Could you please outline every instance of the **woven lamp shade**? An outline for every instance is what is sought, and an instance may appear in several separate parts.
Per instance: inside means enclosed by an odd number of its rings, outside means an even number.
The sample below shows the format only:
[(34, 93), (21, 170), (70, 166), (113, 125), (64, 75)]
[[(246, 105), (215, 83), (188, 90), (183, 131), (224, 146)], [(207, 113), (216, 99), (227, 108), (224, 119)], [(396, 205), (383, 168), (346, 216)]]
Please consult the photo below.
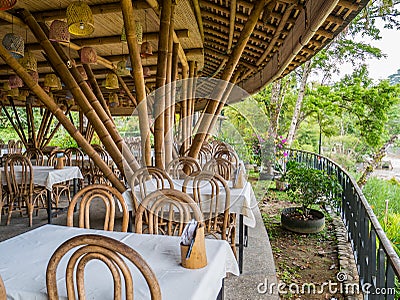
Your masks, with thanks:
[(58, 77), (56, 77), (57, 81), (57, 85), (56, 87), (52, 87), (51, 90), (53, 91), (57, 91), (62, 90), (62, 86), (61, 79)]
[(90, 7), (86, 3), (79, 1), (75, 1), (77, 2), (73, 2), (68, 6), (66, 14), (69, 32), (74, 35), (81, 36), (86, 36), (92, 34), (94, 30), (94, 21), (92, 13)]
[(14, 97), (18, 97), (19, 95), (19, 88), (13, 88), (11, 89), (7, 92), (7, 96)]
[(11, 90), (10, 83), (9, 81), (5, 81), (3, 85), (3, 91), (10, 91)]
[(13, 57), (18, 59), (24, 56), (24, 41), (22, 37), (17, 35), (13, 33), (7, 33), (4, 37), (2, 41), (3, 46), (8, 50)]
[(121, 76), (129, 76), (130, 74), (130, 70), (126, 67), (127, 65), (127, 61), (125, 60), (123, 60), (118, 62), (117, 67), (116, 73)]
[(119, 87), (118, 78), (116, 74), (112, 73), (108, 73), (106, 76), (105, 83), (105, 88), (108, 89), (118, 89)]
[(137, 42), (140, 46), (143, 42), (143, 28), (140, 22), (136, 21), (135, 24), (135, 30)]
[(149, 77), (151, 76), (150, 72), (150, 68), (146, 66), (144, 67), (143, 68), (143, 76), (145, 77)]
[(88, 77), (86, 72), (83, 66), (78, 66), (77, 69), (80, 74), (81, 75), (83, 80), (88, 80)]
[(27, 96), (29, 96), (29, 91), (27, 90), (21, 90), (19, 93), (18, 100), (22, 101), (26, 101), (27, 100)]
[(30, 75), (33, 81), (34, 80), (37, 84), (39, 80), (39, 75), (37, 71), (32, 71), (28, 72)]
[(119, 102), (118, 95), (115, 93), (110, 93), (109, 98), (109, 106), (111, 107), (115, 107), (119, 106)]
[(1, 0), (0, 3), (0, 10), (3, 11), (10, 9), (16, 4), (17, 0)]
[(19, 61), (22, 67), (24, 67), (25, 70), (29, 72), (30, 71), (37, 72), (37, 60), (35, 56), (30, 52), (29, 51), (25, 53), (23, 58), (20, 58)]
[(141, 46), (141, 50), (140, 54), (142, 58), (148, 57), (153, 55), (152, 48), (151, 44), (148, 42), (143, 42)]
[(68, 24), (66, 22), (59, 20), (55, 20), (51, 23), (49, 31), (49, 39), (50, 41), (61, 42), (69, 43), (70, 41), (70, 33), (68, 28)]
[(57, 76), (54, 74), (46, 74), (44, 80), (44, 86), (50, 88), (58, 88), (59, 86), (59, 82)]
[(23, 86), (24, 84), (22, 80), (19, 76), (15, 75), (11, 75), (9, 78), (9, 83), (11, 88), (18, 88)]
[(97, 54), (95, 49), (91, 47), (84, 47), (80, 50), (80, 54), (81, 62), (85, 64), (96, 64), (97, 62)]

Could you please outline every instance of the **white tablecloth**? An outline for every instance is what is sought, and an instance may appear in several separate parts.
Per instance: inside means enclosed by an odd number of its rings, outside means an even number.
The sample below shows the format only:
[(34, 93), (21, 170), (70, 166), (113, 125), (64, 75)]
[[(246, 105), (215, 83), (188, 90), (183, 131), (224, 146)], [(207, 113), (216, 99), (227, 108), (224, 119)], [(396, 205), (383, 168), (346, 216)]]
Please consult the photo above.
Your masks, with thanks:
[[(105, 235), (125, 243), (140, 253), (153, 270), (161, 287), (161, 292), (163, 300), (216, 299), (221, 287), (222, 281), (227, 272), (239, 275), (238, 266), (229, 245), (226, 241), (206, 239), (206, 247), (208, 264), (205, 268), (193, 270), (183, 268), (180, 264), (180, 237), (176, 237), (103, 231), (52, 225), (46, 225), (0, 243), (0, 274), (4, 281), (8, 298), (25, 300), (30, 299), (38, 300), (42, 299), (47, 300), (45, 277), (46, 269), (49, 259), (57, 247), (66, 240), (76, 235), (92, 233)], [(112, 299), (112, 280), (108, 270), (101, 262), (92, 262), (87, 265), (85, 276), (86, 299)], [(150, 299), (147, 286), (137, 271), (133, 271), (134, 279), (135, 299)], [(60, 296), (65, 298), (66, 294), (64, 277), (67, 258), (63, 259), (58, 267), (57, 278)]]
[[(243, 223), (248, 226), (254, 228), (256, 224), (255, 215), (254, 217), (253, 208), (257, 207), (257, 203), (255, 195), (251, 185), (249, 182), (246, 182), (243, 188), (232, 188), (232, 182), (229, 182), (231, 199), (230, 200), (230, 212), (231, 212), (243, 215)], [(131, 190), (129, 189), (122, 194), (127, 204), (129, 211), (133, 210), (133, 204), (131, 196)], [(211, 188), (209, 184), (202, 186), (201, 191), (202, 199), (204, 199), (208, 196), (211, 197)], [(155, 191), (157, 188), (156, 184), (154, 180), (150, 180), (146, 182), (146, 192), (149, 193)], [(183, 180), (174, 179), (173, 181), (175, 190), (182, 190)], [(186, 193), (193, 197), (192, 187), (190, 182)], [(135, 187), (135, 194), (139, 202), (141, 201), (138, 187)], [(168, 182), (164, 185), (168, 188)], [(223, 212), (223, 207), (220, 211)]]
[[(47, 189), (52, 191), (53, 184), (59, 183), (76, 178), (81, 180), (83, 177), (80, 171), (79, 167), (73, 166), (67, 166), (62, 169), (54, 169), (54, 167), (42, 166), (33, 166), (33, 170), (34, 174), (33, 179), (35, 185), (43, 186)], [(2, 171), (2, 180), (3, 186), (7, 184), (5, 176), (4, 169)], [(17, 179), (21, 174), (21, 167), (16, 165), (15, 169), (20, 173), (16, 172)]]

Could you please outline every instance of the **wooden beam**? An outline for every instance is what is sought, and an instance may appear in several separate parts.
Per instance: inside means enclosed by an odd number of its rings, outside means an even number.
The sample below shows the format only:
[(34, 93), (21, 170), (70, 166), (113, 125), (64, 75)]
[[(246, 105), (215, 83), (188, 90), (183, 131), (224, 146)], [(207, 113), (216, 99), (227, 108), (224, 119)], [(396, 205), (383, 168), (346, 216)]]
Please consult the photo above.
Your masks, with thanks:
[[(326, 19), (337, 5), (339, 1), (328, 2), (323, 0), (316, 0), (307, 2), (304, 9), (300, 12), (296, 22), (285, 39), (284, 43), (281, 47), (281, 51), (275, 53), (266, 65), (266, 66), (249, 78), (245, 78), (242, 83), (241, 87), (251, 94), (255, 93), (257, 90), (281, 76), (285, 70), (297, 55), (310, 41), (323, 24)], [(308, 22), (304, 23), (305, 18), (308, 18)]]
[(199, 127), (199, 132), (196, 133), (188, 155), (196, 159), (200, 150), (200, 149), (207, 136), (208, 129), (213, 121), (213, 117), (216, 112), (229, 81), (230, 80), (243, 52), (254, 28), (268, 0), (263, 0), (255, 2), (255, 3), (250, 15), (246, 22), (238, 40), (231, 54), (230, 55), (221, 77), (222, 82), (214, 89), (211, 99), (215, 99), (209, 101), (205, 110), (205, 114)]
[[(227, 50), (228, 55), (231, 51), (234, 33), (234, 28), (236, 16), (237, 7), (236, 2), (236, 0), (231, 0), (230, 7), (230, 11), (229, 30), (228, 43)], [(222, 64), (221, 65), (222, 67)]]

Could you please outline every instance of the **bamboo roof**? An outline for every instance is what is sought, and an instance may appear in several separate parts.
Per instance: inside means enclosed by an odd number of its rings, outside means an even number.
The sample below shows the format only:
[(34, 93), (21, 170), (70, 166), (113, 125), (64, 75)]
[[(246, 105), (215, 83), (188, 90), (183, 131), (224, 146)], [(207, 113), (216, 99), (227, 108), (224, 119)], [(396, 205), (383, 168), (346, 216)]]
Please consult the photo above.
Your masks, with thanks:
[[(366, 4), (367, 0), (307, 0), (268, 0), (234, 72), (239, 72), (236, 83), (250, 94), (255, 93), (267, 84), (287, 74), (312, 57), (342, 31)], [(189, 61), (196, 61), (198, 76), (219, 78), (256, 1), (250, 0), (179, 0), (175, 10), (175, 43), (180, 43), (179, 69)], [(76, 50), (83, 46), (93, 46), (101, 58), (97, 64), (91, 66), (100, 86), (110, 68), (115, 68), (118, 61), (128, 57), (128, 46), (120, 40), (123, 24), (122, 12), (119, 1), (111, 0), (87, 0), (86, 2), (91, 8), (94, 15), (94, 33), (88, 37), (80, 38), (71, 36), (71, 45), (64, 45), (65, 52), (79, 64), (79, 57)], [(65, 19), (66, 8), (72, 1), (63, 0), (55, 1), (19, 0), (13, 9), (5, 12), (0, 12), (0, 37), (11, 31), (22, 36), (26, 42), (26, 46), (37, 58), (41, 83), (45, 74), (53, 72), (42, 49), (31, 32), (23, 23), (18, 14), (18, 9), (24, 8), (30, 11), (39, 22), (44, 22), (49, 26), (54, 19)], [(155, 88), (155, 77), (157, 66), (158, 33), (160, 28), (158, 2), (154, 0), (138, 0), (133, 2), (137, 20), (143, 25), (143, 40), (151, 43), (155, 55), (142, 59), (142, 65), (150, 67), (151, 76), (145, 79), (149, 92)], [(129, 115), (133, 110), (132, 102), (121, 91), (121, 102), (115, 113)], [(6, 81), (13, 72), (5, 62), (0, 61), (0, 82)], [(125, 81), (129, 88), (134, 91), (133, 79), (126, 75)], [(200, 99), (196, 102), (196, 109), (202, 109), (207, 101)], [(56, 97), (64, 98), (66, 93), (65, 89), (54, 93)], [(25, 101), (16, 99), (16, 105), (23, 105)], [(207, 86), (202, 86), (202, 93), (207, 93)], [(109, 93), (107, 89), (102, 89), (105, 95)], [(3, 103), (8, 103), (4, 97)]]

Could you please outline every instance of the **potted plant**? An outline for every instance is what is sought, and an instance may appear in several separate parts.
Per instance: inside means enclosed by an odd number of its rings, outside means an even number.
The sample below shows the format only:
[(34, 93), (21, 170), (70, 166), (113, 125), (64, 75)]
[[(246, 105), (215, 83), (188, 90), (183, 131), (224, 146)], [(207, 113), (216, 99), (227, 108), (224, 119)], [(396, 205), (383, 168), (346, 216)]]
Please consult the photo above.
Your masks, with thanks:
[(324, 214), (320, 210), (312, 209), (312, 205), (322, 207), (326, 205), (333, 205), (337, 201), (342, 188), (338, 181), (336, 176), (332, 174), (328, 174), (321, 170), (310, 168), (302, 164), (292, 162), (287, 171), (286, 175), (289, 185), (288, 195), (293, 202), (300, 204), (300, 206), (282, 209), (281, 218), (281, 223), (283, 227), (289, 230), (300, 233), (313, 233), (321, 231), (324, 227), (325, 221)]

